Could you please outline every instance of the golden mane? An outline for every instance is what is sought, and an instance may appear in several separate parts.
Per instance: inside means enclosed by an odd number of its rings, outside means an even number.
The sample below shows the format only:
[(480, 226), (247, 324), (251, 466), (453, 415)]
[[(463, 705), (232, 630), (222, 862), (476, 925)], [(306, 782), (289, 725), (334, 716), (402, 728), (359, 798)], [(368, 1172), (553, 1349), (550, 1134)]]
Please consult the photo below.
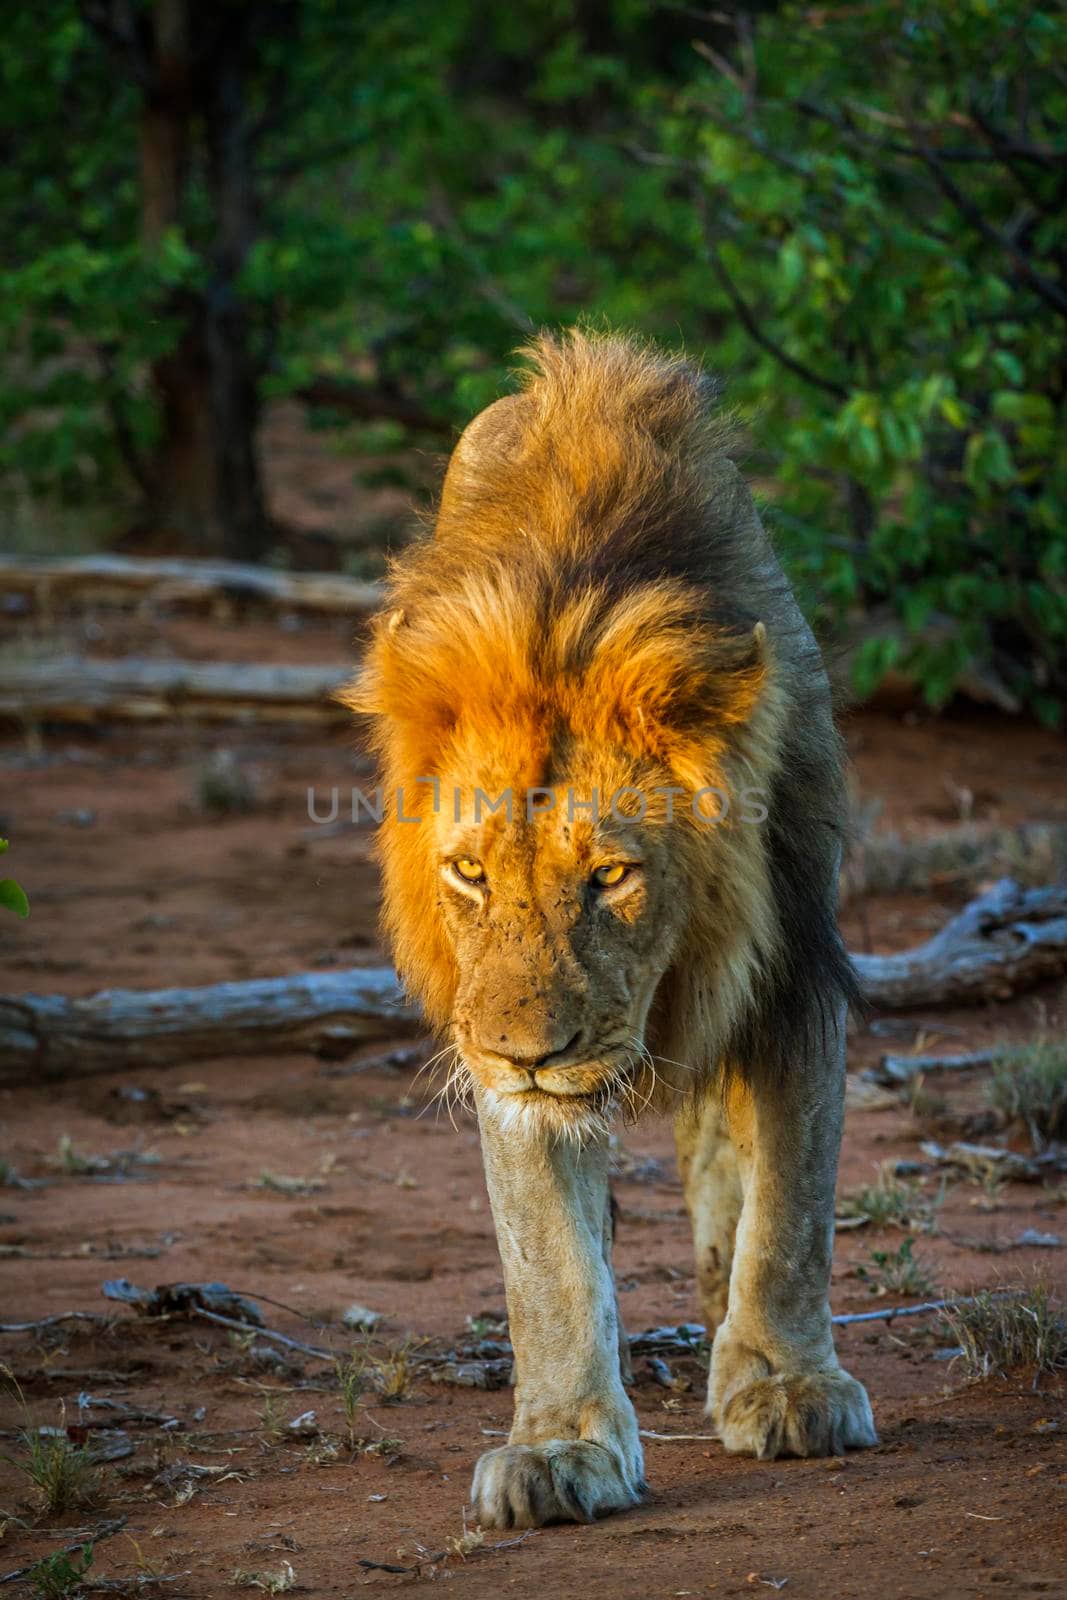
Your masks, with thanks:
[[(403, 552), (390, 570), (388, 604), (374, 625), (364, 670), (343, 697), (352, 709), (369, 715), (386, 795), (402, 788), (408, 813), (426, 817), (431, 792), (415, 780), (438, 775), (473, 738), (515, 787), (542, 783), (562, 749), (577, 740), (625, 753), (647, 780), (732, 790), (776, 783), (788, 758), (788, 726), (812, 674), (812, 650), (737, 470), (727, 456), (733, 430), (713, 413), (714, 384), (693, 365), (628, 338), (573, 331), (559, 338), (541, 337), (526, 348), (522, 388), (478, 416), (458, 442), (445, 479), (434, 533)], [(692, 828), (683, 848), (693, 853), (689, 871), (717, 884), (717, 915), (726, 907), (729, 935), (713, 919), (708, 895), (691, 940), (702, 973), (678, 973), (695, 1026), (738, 1032), (756, 973), (781, 964), (782, 928), (774, 906), (769, 834), (757, 827)], [(430, 827), (399, 826), (391, 803), (380, 831), (386, 926), (403, 979), (436, 1027), (447, 1023), (455, 986), (454, 960), (437, 907), (438, 881)]]

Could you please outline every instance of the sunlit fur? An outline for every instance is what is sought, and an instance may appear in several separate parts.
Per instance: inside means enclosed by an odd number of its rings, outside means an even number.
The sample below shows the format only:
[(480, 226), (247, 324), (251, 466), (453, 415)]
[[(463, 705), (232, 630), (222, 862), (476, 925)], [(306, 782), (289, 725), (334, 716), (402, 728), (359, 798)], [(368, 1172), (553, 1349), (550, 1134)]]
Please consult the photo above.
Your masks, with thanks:
[[(597, 1130), (613, 1111), (688, 1099), (724, 1065), (745, 1076), (783, 1072), (852, 988), (826, 887), (839, 846), (843, 812), (839, 755), (821, 663), (730, 455), (731, 431), (715, 416), (713, 383), (692, 365), (630, 339), (576, 332), (530, 345), (519, 391), (476, 417), (452, 455), (434, 532), (403, 552), (390, 573), (388, 605), (375, 623), (364, 670), (344, 698), (370, 718), (388, 804), (380, 833), (385, 925), (402, 978), (432, 1024), (458, 1046), (449, 1083), (461, 1093), (471, 1073), (503, 1117), (534, 1116), (571, 1135)], [(434, 815), (429, 776), (465, 796), (511, 787), (519, 813), (529, 786), (610, 794), (627, 784), (648, 796), (647, 816), (611, 828), (549, 816), (458, 831), (448, 803)], [(487, 1008), (506, 1032), (558, 1003), (590, 1046), (588, 1056), (561, 1067), (587, 1094), (510, 1093), (510, 1069), (485, 1048)], [(649, 866), (639, 901), (596, 902), (587, 877), (621, 829)], [(691, 793), (712, 785), (734, 797), (730, 819), (715, 827), (696, 819), (684, 798), (671, 821), (654, 788), (671, 783)], [(487, 895), (463, 902), (441, 868), (451, 846), (487, 864)], [(738, 795), (760, 788), (770, 813), (764, 824), (740, 821)], [(520, 991), (528, 1010), (518, 1018), (506, 995)], [(395, 790), (418, 825), (397, 820)]]

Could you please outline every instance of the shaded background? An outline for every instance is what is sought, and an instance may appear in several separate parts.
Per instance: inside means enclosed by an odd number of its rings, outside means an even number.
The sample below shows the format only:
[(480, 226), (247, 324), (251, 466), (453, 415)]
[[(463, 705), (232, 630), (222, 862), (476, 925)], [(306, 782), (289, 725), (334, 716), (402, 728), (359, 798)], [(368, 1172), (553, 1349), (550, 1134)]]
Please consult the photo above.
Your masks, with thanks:
[(1067, 24), (1062, 6), (976, 0), (718, 8), (621, 0), (555, 0), (519, 7), (482, 0), (339, 4), (326, 0), (43, 0), (8, 17), (0, 73), (0, 502), (5, 545), (41, 552), (98, 545), (138, 553), (210, 554), (374, 576), (408, 525), (407, 499), (436, 480), (432, 458), (505, 383), (512, 350), (531, 329), (590, 317), (683, 345), (727, 377), (727, 397), (750, 426), (749, 469), (762, 486), (779, 543), (814, 615), (850, 631), (855, 687), (868, 693), (890, 668), (904, 668), (936, 705), (965, 681), (1002, 706), (1056, 719), (1067, 677), (1067, 535), (1063, 532), (1065, 318), (1067, 314)]

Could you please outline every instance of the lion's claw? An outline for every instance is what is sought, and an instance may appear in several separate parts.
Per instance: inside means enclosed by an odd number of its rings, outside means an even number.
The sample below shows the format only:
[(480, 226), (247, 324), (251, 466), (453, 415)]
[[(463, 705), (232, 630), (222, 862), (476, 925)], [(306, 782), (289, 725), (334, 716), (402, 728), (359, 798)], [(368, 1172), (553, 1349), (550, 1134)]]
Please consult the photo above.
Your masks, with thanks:
[(512, 1528), (535, 1527), (562, 1521), (589, 1522), (606, 1513), (628, 1508), (638, 1503), (647, 1488), (638, 1471), (628, 1470), (612, 1450), (584, 1440), (552, 1440), (536, 1445), (508, 1445), (486, 1452), (476, 1464), (471, 1491), (474, 1517), (481, 1527)]
[(769, 1459), (782, 1455), (803, 1456), (839, 1455), (846, 1449), (870, 1447), (878, 1442), (869, 1400), (862, 1385), (841, 1369), (831, 1372), (791, 1375), (775, 1374), (758, 1378), (733, 1392), (717, 1409), (717, 1424), (721, 1440), (727, 1451)]

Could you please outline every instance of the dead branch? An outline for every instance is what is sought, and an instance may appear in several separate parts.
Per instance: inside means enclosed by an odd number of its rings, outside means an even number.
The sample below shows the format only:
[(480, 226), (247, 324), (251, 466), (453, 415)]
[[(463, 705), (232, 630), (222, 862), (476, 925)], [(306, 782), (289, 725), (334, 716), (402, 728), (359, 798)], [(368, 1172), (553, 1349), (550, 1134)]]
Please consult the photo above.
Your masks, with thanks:
[(1000, 999), (1067, 970), (1067, 882), (1040, 889), (1024, 889), (1011, 879), (1003, 879), (968, 905), (935, 936), (914, 950), (888, 955), (857, 954), (852, 959), (869, 1003), (882, 1010), (945, 1005), (959, 1005)]
[[(506, 1339), (491, 1341), (493, 1354), (481, 1357), (479, 1345), (419, 1357), (419, 1371), (434, 1382), (484, 1389), (498, 1389), (510, 1382), (512, 1346)], [(159, 1315), (194, 1316), (259, 1340), (266, 1340), (316, 1360), (336, 1362), (340, 1353), (305, 1343), (263, 1325), (214, 1312), (191, 1299), (171, 1313), (160, 1311)], [(706, 1329), (702, 1324), (688, 1323), (645, 1330), (628, 1336), (630, 1355), (645, 1353), (655, 1358), (665, 1353), (703, 1356), (706, 1346)], [(830, 1321), (836, 1327), (880, 1321), (891, 1323), (898, 1318), (931, 1315), (976, 1304), (980, 1296), (928, 1301), (912, 1306), (884, 1307), (870, 1312), (834, 1314)], [(0, 1332), (25, 1332), (68, 1319), (105, 1320), (92, 1313), (73, 1312), (35, 1322), (0, 1325)], [(992, 1292), (998, 1295), (1016, 1292), (1007, 1288)], [(183, 1287), (225, 1289), (221, 1285)], [(686, 1437), (649, 1435), (649, 1437)]]
[(641, 1438), (661, 1442), (716, 1442), (720, 1437), (717, 1433), (701, 1434), (691, 1434), (685, 1433), (671, 1434), (663, 1433), (648, 1429), (640, 1428), (639, 1433)]
[[(0, 1086), (44, 1078), (163, 1066), (197, 1059), (306, 1049), (337, 1056), (361, 1042), (414, 1032), (419, 1019), (390, 968), (362, 968), (333, 973), (308, 973), (285, 978), (156, 991), (110, 990), (80, 1000), (56, 995), (0, 995)], [(1067, 883), (1029, 891), (1007, 878), (968, 905), (940, 933), (915, 950), (886, 956), (858, 954), (853, 959), (870, 1004), (883, 1010), (970, 1004), (1004, 997), (1067, 970)]]
[(1051, 310), (1062, 316), (1067, 316), (1067, 295), (1057, 282), (1038, 270), (1028, 254), (1014, 239), (991, 224), (980, 206), (959, 184), (946, 168), (939, 152), (927, 142), (922, 130), (910, 123), (910, 131), (919, 157), (927, 168), (940, 191), (979, 235), (995, 248), (999, 249), (1013, 260), (1023, 278)]
[(867, 1069), (862, 1076), (865, 1081), (889, 1086), (907, 1084), (915, 1077), (932, 1073), (964, 1071), (989, 1067), (997, 1059), (998, 1051), (987, 1050), (951, 1056), (916, 1055), (912, 1056), (884, 1055), (878, 1066)]
[(337, 721), (348, 715), (332, 695), (351, 675), (351, 667), (343, 664), (316, 666), (282, 666), (239, 663), (191, 663), (135, 658), (104, 660), (68, 657), (59, 659), (6, 664), (0, 692), (0, 717), (25, 722), (61, 722), (86, 724), (105, 719), (152, 721), (186, 718), (209, 720)]
[(0, 996), (0, 1084), (170, 1065), (215, 1057), (308, 1050), (335, 1055), (361, 1042), (412, 1032), (417, 1019), (391, 968), (360, 968), (337, 973), (307, 973), (281, 979), (223, 983), (204, 987), (150, 991), (106, 990), (81, 1000), (55, 995)]
[(920, 1144), (920, 1153), (937, 1167), (950, 1167), (963, 1172), (979, 1181), (995, 1176), (1014, 1182), (1039, 1182), (1067, 1171), (1067, 1148), (1054, 1143), (1037, 1153), (1027, 1156), (1000, 1145), (982, 1145), (959, 1139), (946, 1147), (933, 1140)]
[(0, 596), (19, 596), (38, 610), (54, 610), (72, 604), (104, 603), (113, 605), (152, 604), (167, 607), (215, 607), (257, 604), (285, 609), (357, 617), (375, 610), (381, 602), (380, 586), (338, 574), (278, 572), (266, 567), (234, 562), (126, 558), (115, 554), (67, 558), (0, 557)]

